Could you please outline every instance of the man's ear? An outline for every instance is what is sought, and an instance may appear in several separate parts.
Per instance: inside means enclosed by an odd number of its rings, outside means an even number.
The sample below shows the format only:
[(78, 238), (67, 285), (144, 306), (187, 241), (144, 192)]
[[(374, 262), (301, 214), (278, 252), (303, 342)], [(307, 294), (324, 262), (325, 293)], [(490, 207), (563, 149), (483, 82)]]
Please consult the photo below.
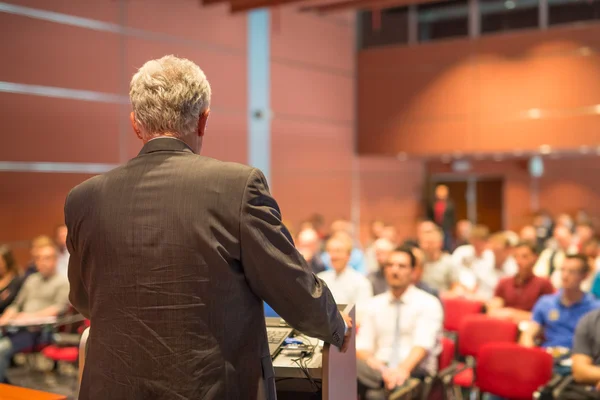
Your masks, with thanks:
[(198, 125), (198, 136), (203, 137), (205, 133), (208, 119), (210, 113), (210, 109), (207, 109), (200, 115)]
[(131, 112), (130, 115), (130, 121), (133, 129), (137, 137), (141, 140), (143, 140), (143, 137), (140, 129), (136, 120), (134, 112)]

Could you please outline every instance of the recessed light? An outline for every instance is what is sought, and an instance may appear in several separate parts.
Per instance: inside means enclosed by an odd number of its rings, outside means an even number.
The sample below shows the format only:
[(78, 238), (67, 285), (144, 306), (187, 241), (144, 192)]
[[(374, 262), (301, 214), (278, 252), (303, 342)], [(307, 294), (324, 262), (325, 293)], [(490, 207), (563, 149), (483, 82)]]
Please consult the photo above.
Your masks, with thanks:
[(515, 2), (511, 0), (508, 0), (504, 2), (504, 4), (505, 8), (511, 10), (515, 8), (516, 7), (516, 3)]
[(598, 105), (593, 106), (593, 112), (596, 114), (600, 114), (600, 104), (596, 104)]
[(580, 55), (585, 56), (590, 56), (592, 54), (592, 50), (589, 47), (585, 46), (584, 47), (580, 47), (579, 50)]
[(408, 158), (407, 153), (403, 152), (401, 152), (397, 154), (396, 158), (401, 161), (405, 161)]
[(550, 154), (552, 151), (552, 149), (550, 145), (545, 144), (540, 146), (540, 153), (546, 155)]
[(532, 119), (537, 119), (541, 118), (541, 110), (538, 108), (532, 108), (527, 111), (527, 116)]

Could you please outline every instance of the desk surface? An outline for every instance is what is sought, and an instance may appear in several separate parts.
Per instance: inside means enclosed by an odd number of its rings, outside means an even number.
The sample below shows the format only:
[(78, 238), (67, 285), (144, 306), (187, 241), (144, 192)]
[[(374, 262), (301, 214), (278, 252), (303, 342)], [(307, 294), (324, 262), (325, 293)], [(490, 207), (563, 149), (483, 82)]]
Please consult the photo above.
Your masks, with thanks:
[(38, 391), (10, 385), (0, 384), (0, 399), (5, 400), (66, 400), (66, 396), (62, 395)]

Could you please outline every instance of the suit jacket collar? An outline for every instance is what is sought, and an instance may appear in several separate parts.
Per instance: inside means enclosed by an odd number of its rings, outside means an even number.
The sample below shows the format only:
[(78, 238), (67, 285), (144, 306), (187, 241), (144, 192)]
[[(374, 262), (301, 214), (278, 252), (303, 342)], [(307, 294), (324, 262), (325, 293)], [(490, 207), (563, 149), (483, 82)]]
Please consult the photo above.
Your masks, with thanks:
[(193, 153), (193, 150), (184, 142), (178, 139), (169, 137), (160, 137), (151, 140), (146, 143), (143, 147), (138, 155), (142, 155), (160, 151), (171, 151), (188, 152)]

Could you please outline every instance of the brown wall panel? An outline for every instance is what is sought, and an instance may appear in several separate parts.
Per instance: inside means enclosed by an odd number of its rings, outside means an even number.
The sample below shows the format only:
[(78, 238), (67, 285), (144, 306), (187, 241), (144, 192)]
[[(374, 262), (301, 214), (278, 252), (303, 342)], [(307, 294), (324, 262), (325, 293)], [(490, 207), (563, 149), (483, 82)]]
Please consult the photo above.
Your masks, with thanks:
[(119, 35), (8, 14), (0, 12), (0, 24), (3, 32), (11, 32), (9, 40), (0, 40), (0, 52), (4, 61), (0, 65), (0, 80), (11, 82), (113, 93), (119, 92), (120, 67), (119, 58)]
[(225, 52), (235, 50), (245, 57), (246, 39), (246, 14), (231, 15), (226, 4), (206, 7), (202, 7), (200, 1), (192, 0), (130, 0), (125, 2), (127, 15), (126, 24), (131, 27), (153, 32), (158, 32), (196, 42), (196, 49), (212, 49)]
[(119, 19), (119, 1), (115, 0), (24, 0), (6, 0), (7, 3), (37, 9), (67, 14), (75, 16), (104, 21), (105, 22), (118, 23)]
[(294, 66), (285, 64), (271, 63), (271, 96), (272, 106), (277, 118), (277, 113), (307, 118), (325, 119), (340, 122), (349, 122), (353, 120), (353, 81), (352, 77), (318, 71), (298, 65)]
[[(459, 152), (537, 150), (543, 143), (558, 148), (570, 149), (585, 145), (600, 145), (598, 110), (594, 107), (600, 103), (600, 57), (596, 54), (600, 44), (600, 28), (596, 24), (578, 28), (566, 27), (545, 31), (533, 31), (483, 37), (476, 41), (454, 40), (409, 47), (391, 47), (361, 51), (359, 55), (359, 152), (366, 154), (392, 154), (402, 151), (423, 155)], [(424, 140), (414, 140), (419, 135), (424, 135)]]
[(349, 45), (349, 41), (354, 37), (354, 26), (352, 22), (345, 23), (329, 18), (317, 18), (311, 13), (298, 13), (293, 7), (289, 8), (284, 7), (280, 9), (273, 9), (271, 19), (272, 23), (271, 36), (272, 53), (275, 62), (293, 61), (316, 68), (330, 68), (339, 70), (339, 73), (351, 73), (354, 67), (349, 61), (353, 59), (353, 46)]
[(376, 219), (383, 219), (386, 223), (394, 225), (397, 229), (401, 240), (414, 236), (416, 224), (421, 212), (422, 189), (424, 178), (424, 163), (420, 161), (398, 161), (392, 158), (361, 157), (359, 162), (360, 190), (360, 202), (361, 222), (360, 231), (363, 242), (369, 239), (370, 229), (370, 223)]
[(112, 163), (118, 162), (119, 146), (118, 105), (112, 104), (5, 93), (0, 93), (0, 117), (4, 126), (3, 144), (0, 148), (0, 161), (35, 161)]

